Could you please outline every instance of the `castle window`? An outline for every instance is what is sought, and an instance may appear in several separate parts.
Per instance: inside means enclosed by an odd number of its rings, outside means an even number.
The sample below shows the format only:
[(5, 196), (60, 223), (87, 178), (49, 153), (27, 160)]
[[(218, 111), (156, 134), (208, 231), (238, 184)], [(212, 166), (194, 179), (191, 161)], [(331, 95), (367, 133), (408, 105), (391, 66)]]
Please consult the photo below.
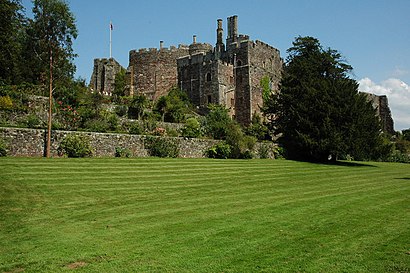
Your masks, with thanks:
[(235, 102), (234, 98), (231, 98), (231, 106), (233, 109)]
[(212, 97), (213, 96), (209, 95), (207, 97), (207, 103), (210, 104), (212, 103)]
[(234, 82), (234, 77), (232, 76), (230, 76), (230, 84), (233, 84)]
[(211, 73), (208, 72), (206, 75), (206, 81), (209, 82), (211, 81)]

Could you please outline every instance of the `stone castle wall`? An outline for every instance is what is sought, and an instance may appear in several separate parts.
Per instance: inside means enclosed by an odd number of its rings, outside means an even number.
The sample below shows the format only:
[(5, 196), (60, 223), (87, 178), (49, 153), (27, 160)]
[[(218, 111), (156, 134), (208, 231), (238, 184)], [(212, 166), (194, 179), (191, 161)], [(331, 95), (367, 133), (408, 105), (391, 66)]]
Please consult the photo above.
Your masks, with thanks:
[[(126, 148), (131, 151), (132, 156), (137, 157), (146, 157), (150, 155), (145, 145), (146, 136), (139, 135), (119, 134), (106, 133), (84, 132), (58, 131), (52, 131), (51, 150), (51, 155), (58, 158), (58, 148), (60, 143), (64, 137), (70, 134), (78, 134), (86, 136), (89, 140), (90, 144), (93, 149), (93, 156), (100, 157), (114, 157), (116, 147)], [(5, 140), (9, 149), (8, 154), (12, 156), (43, 157), (45, 152), (46, 134), (46, 130), (38, 129), (8, 128), (0, 128), (0, 138)], [(179, 145), (180, 151), (179, 157), (186, 158), (200, 158), (204, 157), (204, 151), (219, 142), (218, 140), (195, 139), (174, 138)]]
[(96, 59), (95, 58), (93, 71), (90, 82), (90, 86), (93, 92), (97, 92), (106, 95), (111, 96), (114, 90), (114, 86), (116, 74), (120, 72), (123, 68), (115, 59), (111, 58), (107, 59), (108, 58)]
[(162, 96), (166, 95), (167, 93), (172, 87), (177, 86), (177, 58), (188, 55), (189, 53), (189, 47), (181, 45), (177, 48), (175, 47), (155, 49), (157, 48), (134, 50), (130, 51), (129, 55), (129, 59), (130, 87), (133, 94), (143, 94), (152, 100), (155, 100)]
[(366, 96), (368, 100), (372, 103), (372, 107), (376, 109), (376, 113), (380, 120), (382, 125), (382, 130), (387, 133), (392, 135), (395, 133), (394, 128), (394, 123), (391, 114), (390, 108), (389, 108), (387, 96), (384, 95), (380, 96), (373, 94), (363, 92)]
[[(52, 131), (51, 150), (52, 157), (59, 157), (58, 148), (60, 143), (64, 137), (70, 134), (78, 134), (86, 136), (88, 138), (93, 149), (93, 156), (100, 157), (114, 157), (116, 147), (128, 149), (133, 157), (145, 157), (149, 156), (149, 152), (145, 145), (147, 136), (137, 135), (86, 132)], [(6, 128), (0, 126), (0, 138), (5, 140), (8, 148), (8, 156), (33, 157), (43, 157), (45, 153), (46, 134), (46, 130), (38, 129)], [(205, 157), (204, 153), (206, 150), (220, 142), (219, 140), (201, 139), (171, 138), (177, 141), (180, 150), (179, 157), (184, 158), (201, 158)], [(257, 158), (259, 156), (259, 152), (262, 146), (269, 150), (268, 155), (272, 160), (274, 157), (273, 149), (277, 146), (273, 143), (257, 143), (254, 148), (254, 153)]]

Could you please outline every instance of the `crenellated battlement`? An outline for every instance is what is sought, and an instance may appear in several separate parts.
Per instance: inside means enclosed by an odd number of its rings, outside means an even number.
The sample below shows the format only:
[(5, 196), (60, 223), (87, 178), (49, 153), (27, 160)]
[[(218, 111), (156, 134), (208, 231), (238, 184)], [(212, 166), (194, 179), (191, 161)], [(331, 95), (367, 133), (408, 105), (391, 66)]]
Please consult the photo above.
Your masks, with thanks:
[(129, 52), (131, 54), (145, 54), (150, 53), (148, 54), (157, 53), (165, 53), (169, 52), (172, 53), (176, 51), (183, 50), (189, 50), (189, 46), (184, 44), (179, 44), (178, 47), (171, 45), (168, 49), (167, 47), (153, 48), (146, 48), (134, 49)]

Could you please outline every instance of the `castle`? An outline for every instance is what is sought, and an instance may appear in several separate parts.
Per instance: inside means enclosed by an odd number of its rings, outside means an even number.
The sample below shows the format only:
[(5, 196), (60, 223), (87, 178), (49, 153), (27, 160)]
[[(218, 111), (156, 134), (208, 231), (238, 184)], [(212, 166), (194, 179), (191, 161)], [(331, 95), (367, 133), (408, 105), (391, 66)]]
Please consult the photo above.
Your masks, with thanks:
[[(215, 46), (207, 43), (198, 43), (195, 35), (191, 45), (180, 45), (176, 47), (164, 48), (161, 40), (159, 49), (153, 48), (147, 49), (131, 50), (129, 54), (129, 65), (127, 70), (128, 90), (129, 95), (142, 94), (154, 101), (164, 95), (173, 87), (177, 86), (187, 93), (193, 105), (200, 110), (205, 109), (210, 103), (223, 105), (229, 109), (230, 115), (242, 124), (249, 124), (254, 114), (259, 113), (262, 105), (262, 90), (260, 82), (263, 77), (269, 77), (272, 89), (276, 89), (280, 80), (283, 62), (277, 49), (263, 42), (250, 40), (249, 36), (238, 34), (238, 16), (228, 17), (227, 27), (228, 31), (225, 44), (223, 40), (224, 33), (221, 19), (217, 19), (217, 28), (216, 32), (217, 40)], [(95, 59), (94, 64), (94, 69), (90, 84), (94, 91), (111, 96), (115, 75), (122, 69), (114, 59)]]
[[(173, 87), (178, 87), (187, 93), (194, 106), (200, 111), (206, 109), (209, 103), (224, 105), (228, 109), (231, 116), (243, 125), (249, 124), (255, 114), (259, 114), (263, 101), (261, 83), (262, 78), (268, 78), (272, 90), (278, 90), (283, 64), (283, 60), (278, 49), (258, 40), (252, 41), (248, 35), (242, 35), (238, 33), (238, 16), (227, 17), (227, 37), (224, 44), (223, 38), (224, 34), (222, 18), (217, 20), (216, 39), (215, 47), (207, 43), (198, 43), (195, 34), (191, 45), (180, 45), (176, 47), (165, 48), (161, 40), (159, 48), (133, 50), (129, 51), (129, 65), (127, 71), (127, 95), (142, 94), (154, 101), (165, 94)], [(90, 83), (92, 90), (107, 95), (111, 95), (116, 74), (123, 68), (112, 58), (110, 59), (95, 59), (93, 72)], [(393, 124), (387, 102), (387, 98), (379, 99), (376, 95), (367, 97), (377, 108), (379, 116), (384, 124), (384, 128), (390, 133), (394, 133)]]

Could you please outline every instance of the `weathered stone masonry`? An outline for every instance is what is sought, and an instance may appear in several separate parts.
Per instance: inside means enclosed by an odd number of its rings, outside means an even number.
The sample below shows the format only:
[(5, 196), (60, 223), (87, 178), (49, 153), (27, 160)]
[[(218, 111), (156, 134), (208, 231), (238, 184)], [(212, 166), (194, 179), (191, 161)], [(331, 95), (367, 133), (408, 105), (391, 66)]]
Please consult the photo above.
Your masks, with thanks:
[(114, 89), (114, 85), (116, 74), (120, 72), (123, 67), (113, 58), (108, 59), (104, 58), (102, 59), (95, 59), (94, 64), (93, 73), (91, 77), (90, 84), (91, 89), (95, 92), (102, 93), (100, 94), (111, 96)]
[(169, 90), (177, 85), (177, 65), (176, 60), (180, 57), (188, 54), (188, 47), (181, 45), (178, 47), (163, 48), (161, 43), (160, 49), (152, 48), (148, 50), (147, 49), (131, 50), (129, 54), (129, 66), (128, 70), (129, 82), (129, 95), (142, 94), (146, 96), (151, 100), (155, 100), (162, 96), (166, 95)]
[[(130, 150), (133, 157), (146, 157), (150, 155), (145, 145), (146, 136), (122, 134), (83, 132), (57, 131), (52, 131), (51, 154), (54, 157), (58, 157), (58, 148), (60, 143), (64, 137), (70, 134), (77, 134), (84, 135), (88, 138), (93, 149), (93, 156), (100, 157), (114, 157), (116, 146)], [(38, 129), (6, 128), (0, 127), (0, 137), (6, 141), (8, 148), (8, 155), (12, 156), (33, 157), (40, 157), (44, 156), (45, 150), (46, 130)], [(216, 140), (204, 139), (188, 139), (179, 137), (175, 139), (179, 145), (180, 152), (178, 157), (185, 158), (201, 158), (205, 157), (204, 152), (221, 141)], [(256, 143), (254, 151), (256, 157), (261, 145), (267, 146), (270, 151), (269, 157), (274, 159), (273, 150), (276, 144), (270, 143)]]

